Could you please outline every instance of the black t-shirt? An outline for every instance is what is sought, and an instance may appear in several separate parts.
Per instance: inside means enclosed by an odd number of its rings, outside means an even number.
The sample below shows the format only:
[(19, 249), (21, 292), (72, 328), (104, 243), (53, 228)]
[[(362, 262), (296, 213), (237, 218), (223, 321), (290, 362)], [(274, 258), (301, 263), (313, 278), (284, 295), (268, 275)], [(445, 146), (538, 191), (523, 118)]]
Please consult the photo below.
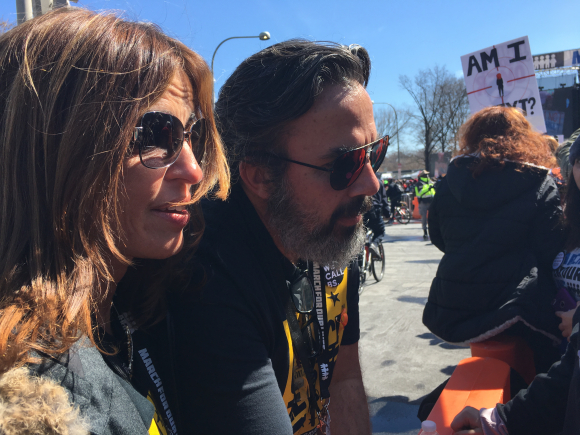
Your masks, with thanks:
[[(180, 297), (175, 314), (177, 353), (177, 377), (180, 383), (179, 400), (185, 423), (182, 433), (207, 434), (277, 434), (284, 435), (310, 433), (308, 406), (307, 384), (301, 366), (294, 359), (285, 313), (285, 295), (288, 291), (287, 283), (296, 268), (279, 252), (242, 189), (236, 185), (228, 202), (207, 202), (203, 204), (207, 228), (196, 259), (205, 266), (205, 284), (200, 292), (186, 292)], [(314, 282), (319, 310), (323, 297), (326, 302), (327, 319), (324, 323), (327, 366), (315, 365), (317, 378), (330, 380), (339, 345), (356, 343), (360, 337), (358, 311), (358, 270), (345, 272), (350, 279), (343, 277), (342, 272), (324, 268), (314, 268)], [(340, 325), (345, 313), (349, 323)]]
[[(124, 305), (121, 297), (115, 297), (115, 309), (112, 313), (111, 323), (116, 339), (116, 348), (118, 352), (104, 357), (111, 368), (128, 382), (155, 407), (152, 424), (158, 432), (150, 429), (150, 434), (157, 433), (164, 435), (178, 435), (181, 428), (176, 394), (177, 384), (175, 376), (173, 352), (174, 344), (168, 326), (172, 323), (170, 313), (161, 321), (152, 326), (145, 328), (138, 328), (131, 315)], [(124, 286), (130, 284), (124, 280), (118, 288), (122, 291)], [(130, 341), (125, 338), (128, 333), (131, 337)]]

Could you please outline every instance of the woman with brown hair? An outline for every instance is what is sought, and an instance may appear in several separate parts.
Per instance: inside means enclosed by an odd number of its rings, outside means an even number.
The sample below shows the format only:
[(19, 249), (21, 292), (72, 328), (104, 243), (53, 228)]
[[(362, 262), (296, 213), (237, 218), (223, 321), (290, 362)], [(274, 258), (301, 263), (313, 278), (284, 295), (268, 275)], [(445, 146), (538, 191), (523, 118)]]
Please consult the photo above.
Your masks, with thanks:
[[(74, 418), (76, 408), (91, 433), (117, 434), (164, 433), (175, 428), (163, 394), (154, 394), (144, 381), (152, 378), (156, 391), (165, 379), (153, 376), (152, 365), (135, 345), (131, 334), (138, 326), (166, 324), (166, 280), (178, 276), (182, 256), (191, 252), (203, 232), (203, 222), (197, 201), (210, 192), (224, 199), (229, 188), (229, 174), (212, 113), (212, 75), (201, 57), (151, 24), (125, 21), (112, 14), (99, 14), (77, 8), (62, 8), (27, 22), (0, 36), (0, 371), (4, 373), (0, 395), (26, 397), (19, 405), (28, 403), (32, 412), (22, 412), (22, 407), (2, 412), (1, 433), (16, 424), (16, 433), (68, 433), (63, 423)], [(148, 268), (140, 272), (150, 283), (143, 294), (123, 294), (116, 286), (136, 258), (145, 259)], [(73, 406), (61, 406), (52, 396), (56, 383), (66, 389)], [(118, 302), (129, 310), (133, 317), (119, 313)], [(139, 370), (139, 360), (145, 368), (146, 377)], [(40, 384), (55, 381), (48, 390)]]
[(513, 108), (489, 107), (473, 115), (462, 127), (459, 152), (450, 164), (446, 177), (440, 182), (429, 213), (429, 229), (432, 242), (444, 253), (431, 287), (422, 322), (437, 336), (448, 342), (464, 345), (488, 339), (500, 333), (522, 336), (533, 349), (537, 372), (544, 372), (560, 357), (556, 346), (560, 341), (558, 323), (552, 304), (556, 290), (551, 274), (551, 264), (563, 243), (563, 233), (558, 223), (562, 213), (559, 194), (549, 172), (555, 161), (548, 144), (542, 134), (535, 132), (522, 113)]

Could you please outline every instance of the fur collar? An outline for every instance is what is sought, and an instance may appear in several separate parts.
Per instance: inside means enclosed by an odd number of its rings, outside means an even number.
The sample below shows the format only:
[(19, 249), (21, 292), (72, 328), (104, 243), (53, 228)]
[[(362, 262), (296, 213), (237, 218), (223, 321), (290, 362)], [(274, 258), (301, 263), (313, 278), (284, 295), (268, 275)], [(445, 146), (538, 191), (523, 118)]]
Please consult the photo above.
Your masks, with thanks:
[(0, 377), (0, 435), (39, 435), (43, 434), (64, 435), (89, 435), (87, 422), (80, 416), (78, 408), (71, 404), (69, 395), (65, 389), (51, 380), (32, 375), (27, 368), (21, 367), (9, 371)]

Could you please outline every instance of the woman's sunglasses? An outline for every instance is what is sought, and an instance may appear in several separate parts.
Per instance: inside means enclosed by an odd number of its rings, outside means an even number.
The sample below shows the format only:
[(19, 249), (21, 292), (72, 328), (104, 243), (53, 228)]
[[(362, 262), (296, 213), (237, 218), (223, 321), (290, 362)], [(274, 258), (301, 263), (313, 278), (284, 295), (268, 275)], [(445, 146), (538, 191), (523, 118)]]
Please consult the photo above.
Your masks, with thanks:
[(369, 160), (373, 171), (377, 172), (383, 161), (389, 145), (389, 136), (387, 135), (371, 143), (345, 152), (335, 159), (331, 168), (325, 168), (297, 161), (273, 154), (271, 155), (280, 159), (293, 163), (319, 170), (330, 172), (330, 181), (331, 187), (335, 190), (343, 190), (350, 186), (357, 180), (365, 165)]
[[(189, 131), (185, 131), (183, 124), (177, 117), (163, 112), (148, 112), (143, 115), (140, 126), (135, 127), (132, 143), (137, 145), (141, 162), (145, 167), (153, 169), (168, 167), (177, 160), (183, 147), (183, 142), (188, 140), (197, 161), (201, 163), (203, 156), (206, 128), (204, 118), (200, 119), (194, 123)], [(137, 151), (133, 147), (133, 152)]]

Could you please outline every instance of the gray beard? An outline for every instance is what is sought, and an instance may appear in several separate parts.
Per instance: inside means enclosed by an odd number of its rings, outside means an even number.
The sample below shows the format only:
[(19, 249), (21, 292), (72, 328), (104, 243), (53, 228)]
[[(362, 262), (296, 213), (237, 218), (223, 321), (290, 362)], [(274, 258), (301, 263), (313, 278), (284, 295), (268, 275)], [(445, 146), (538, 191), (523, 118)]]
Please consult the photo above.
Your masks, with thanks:
[(370, 197), (361, 196), (352, 199), (350, 203), (335, 210), (328, 222), (321, 222), (317, 214), (300, 208), (294, 201), (292, 189), (286, 181), (286, 177), (282, 175), (281, 179), (273, 180), (271, 193), (267, 203), (268, 208), (270, 229), (274, 231), (286, 252), (291, 253), (303, 260), (309, 260), (324, 265), (331, 265), (341, 269), (345, 267), (358, 255), (364, 243), (366, 231), (362, 221), (352, 227), (345, 228), (336, 225), (336, 221), (343, 216), (350, 216), (368, 211), (373, 205)]

